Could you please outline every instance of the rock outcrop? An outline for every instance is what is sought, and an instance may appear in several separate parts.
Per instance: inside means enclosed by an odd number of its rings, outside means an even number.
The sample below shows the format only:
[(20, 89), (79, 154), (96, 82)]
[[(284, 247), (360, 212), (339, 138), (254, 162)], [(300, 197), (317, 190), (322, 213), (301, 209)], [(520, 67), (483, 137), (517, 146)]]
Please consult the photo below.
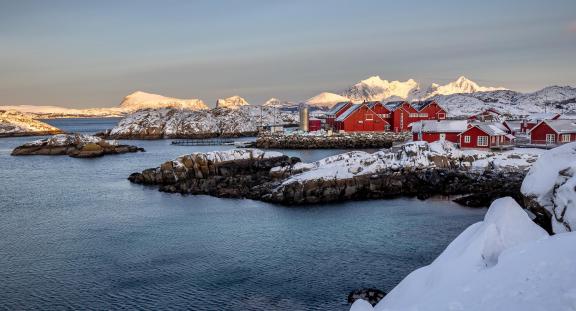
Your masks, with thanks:
[(226, 151), (219, 151), (204, 153), (195, 153), (180, 157), (175, 160), (166, 162), (156, 168), (147, 169), (140, 173), (130, 174), (129, 180), (135, 183), (151, 185), (160, 185), (160, 191), (188, 194), (207, 194), (219, 197), (231, 197), (235, 198), (246, 197), (255, 198), (259, 196), (256, 186), (271, 181), (270, 169), (277, 166), (289, 166), (299, 162), (299, 158), (290, 158), (278, 152), (265, 152), (255, 149), (237, 149)]
[(537, 158), (536, 154), (473, 152), (464, 152), (457, 149), (450, 143), (428, 143), (417, 142), (405, 144), (397, 150), (383, 150), (372, 154), (359, 151), (350, 152), (330, 157), (311, 163), (301, 163), (298, 159), (290, 158), (276, 152), (265, 152), (253, 149), (191, 154), (163, 164), (159, 167), (132, 174), (129, 179), (137, 183), (159, 185), (161, 191), (256, 199), (285, 205), (385, 198), (400, 196), (416, 196), (423, 199), (436, 195), (482, 195), (484, 204), (488, 204), (498, 197), (509, 194), (518, 197), (521, 183), (529, 167)]
[(144, 151), (144, 149), (135, 146), (127, 145), (119, 145), (112, 141), (108, 141), (94, 136), (78, 134), (59, 134), (46, 139), (37, 140), (20, 146), (16, 148), (12, 151), (11, 155), (15, 156), (30, 155), (67, 155), (72, 157), (85, 158), (97, 157), (109, 154), (119, 154), (133, 152)]
[(576, 231), (576, 143), (570, 143), (548, 151), (541, 156), (531, 169), (523, 182), (521, 190), (524, 200), (525, 206), (536, 215), (536, 222), (546, 229), (550, 233), (558, 233)]
[(62, 133), (61, 130), (46, 123), (34, 119), (30, 116), (21, 112), (0, 110), (0, 137), (21, 136), (35, 136), (50, 135)]
[(385, 132), (383, 133), (358, 133), (334, 134), (327, 136), (325, 132), (320, 135), (308, 134), (275, 134), (265, 133), (258, 136), (256, 143), (256, 148), (273, 149), (346, 149), (391, 148), (394, 142), (403, 142), (409, 139), (410, 135), (406, 133), (399, 133)]

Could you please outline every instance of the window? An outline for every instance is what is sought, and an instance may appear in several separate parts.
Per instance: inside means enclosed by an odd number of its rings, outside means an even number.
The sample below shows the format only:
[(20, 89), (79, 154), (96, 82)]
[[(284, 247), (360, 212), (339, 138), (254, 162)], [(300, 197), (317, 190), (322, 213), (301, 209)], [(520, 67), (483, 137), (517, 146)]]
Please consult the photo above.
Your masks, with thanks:
[(477, 145), (480, 146), (488, 146), (488, 136), (478, 136), (477, 139)]
[(379, 117), (384, 119), (389, 118), (390, 118), (390, 114), (378, 114)]
[(373, 120), (373, 114), (366, 114), (365, 116), (365, 120), (369, 120), (369, 121)]
[(555, 142), (555, 134), (546, 134), (546, 143), (549, 144), (554, 144)]
[(570, 142), (571, 140), (571, 135), (569, 134), (562, 134), (561, 139), (562, 142)]
[(438, 119), (445, 119), (445, 113), (438, 113)]
[(428, 117), (428, 113), (421, 113), (420, 112), (419, 117)]
[(410, 113), (409, 116), (411, 118), (415, 118), (419, 117), (419, 114), (417, 113)]
[(467, 135), (465, 136), (464, 137), (464, 142), (466, 143), (470, 143), (471, 141), (471, 136)]

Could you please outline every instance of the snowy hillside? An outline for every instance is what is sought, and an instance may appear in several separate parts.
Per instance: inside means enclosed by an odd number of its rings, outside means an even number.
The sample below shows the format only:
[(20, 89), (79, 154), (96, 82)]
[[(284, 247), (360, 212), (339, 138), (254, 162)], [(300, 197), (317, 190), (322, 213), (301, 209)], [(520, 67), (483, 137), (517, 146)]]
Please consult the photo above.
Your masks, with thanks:
[(169, 108), (196, 110), (208, 109), (207, 105), (200, 99), (180, 99), (167, 97), (160, 95), (137, 91), (125, 97), (120, 105), (120, 109), (127, 111), (134, 111), (142, 109)]
[(45, 118), (68, 117), (118, 117), (124, 115), (124, 111), (119, 108), (95, 108), (81, 109), (69, 108), (54, 106), (45, 106), (23, 105), (18, 105), (16, 106), (0, 106), (0, 109), (5, 110), (13, 110), (32, 115), (36, 118)]
[(239, 96), (233, 96), (225, 99), (218, 99), (216, 103), (216, 108), (236, 109), (242, 106), (246, 106), (250, 104), (243, 98)]
[(348, 98), (334, 93), (324, 92), (306, 100), (306, 103), (310, 105), (310, 106), (314, 106), (320, 108), (330, 108), (336, 104), (337, 103), (351, 100)]
[(200, 138), (222, 136), (239, 136), (253, 134), (257, 131), (257, 127), (261, 125), (282, 124), (288, 124), (297, 123), (296, 115), (278, 111), (270, 107), (242, 106), (236, 109), (216, 108), (209, 110), (198, 110), (162, 109), (137, 111), (121, 120), (118, 125), (111, 130), (110, 134), (111, 138), (146, 138), (150, 139), (167, 138)]
[(461, 310), (502, 310), (572, 310), (576, 303), (576, 289), (573, 284), (576, 273), (576, 233), (566, 233), (550, 236), (544, 230), (534, 223), (516, 202), (510, 197), (495, 200), (482, 221), (472, 225), (463, 232), (428, 266), (423, 267), (411, 273), (374, 307), (364, 301), (358, 300), (353, 305), (350, 311)]
[(36, 120), (25, 114), (15, 111), (6, 111), (0, 110), (0, 136), (36, 135), (56, 134), (61, 133), (61, 130), (46, 123)]

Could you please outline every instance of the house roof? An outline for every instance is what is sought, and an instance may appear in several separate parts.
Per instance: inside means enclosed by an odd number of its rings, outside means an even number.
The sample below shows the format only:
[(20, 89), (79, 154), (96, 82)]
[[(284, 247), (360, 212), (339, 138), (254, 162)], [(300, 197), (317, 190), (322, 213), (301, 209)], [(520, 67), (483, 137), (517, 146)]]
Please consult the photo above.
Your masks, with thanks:
[(509, 120), (503, 122), (511, 129), (509, 130), (516, 131), (520, 131), (521, 129), (521, 123), (522, 125), (523, 121), (513, 120), (515, 121), (507, 121)]
[(468, 125), (467, 120), (443, 120), (439, 121), (435, 120), (423, 120), (418, 122), (412, 123), (412, 132), (415, 133), (423, 132), (426, 133), (460, 133), (466, 130)]
[(533, 127), (530, 131), (534, 130), (537, 127), (542, 123), (545, 123), (556, 132), (560, 134), (565, 133), (576, 133), (576, 120), (567, 120), (561, 119), (563, 120), (545, 120), (541, 122), (537, 125)]
[(373, 109), (376, 105), (377, 104), (381, 102), (378, 101), (372, 101), (364, 103), (371, 109)]
[(363, 104), (354, 104), (350, 107), (335, 120), (337, 121), (343, 121), (355, 111), (359, 109)]
[(387, 102), (384, 106), (390, 110), (390, 111), (394, 111), (395, 110), (403, 104), (406, 102), (404, 101), (390, 101), (392, 102)]
[(423, 101), (416, 101), (411, 103), (411, 104), (416, 110), (420, 111), (426, 107), (427, 106), (435, 102), (434, 100), (427, 100)]
[(348, 102), (340, 102), (336, 104), (333, 107), (327, 111), (326, 114), (330, 115), (334, 115), (348, 104), (350, 103)]
[(475, 126), (480, 129), (486, 133), (491, 136), (496, 136), (505, 135), (507, 134), (504, 129), (503, 131), (497, 124), (479, 124)]
[(526, 118), (527, 121), (534, 122), (539, 122), (543, 120), (551, 120), (557, 118), (558, 118), (559, 114), (555, 113), (538, 113), (530, 115)]

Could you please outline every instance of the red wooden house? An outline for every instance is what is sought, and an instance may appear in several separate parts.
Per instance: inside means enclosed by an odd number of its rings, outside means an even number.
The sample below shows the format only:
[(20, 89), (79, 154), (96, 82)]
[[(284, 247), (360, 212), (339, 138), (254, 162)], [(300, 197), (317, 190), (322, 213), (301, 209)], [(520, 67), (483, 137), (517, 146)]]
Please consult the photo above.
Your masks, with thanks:
[(349, 108), (354, 104), (351, 102), (340, 102), (335, 105), (329, 110), (326, 113), (326, 122), (330, 127), (334, 128), (335, 124), (335, 120)]
[(459, 134), (467, 129), (469, 123), (465, 120), (423, 120), (418, 122), (412, 123), (412, 127), (413, 141), (421, 141), (432, 142), (442, 140), (446, 140), (455, 143), (459, 143)]
[(439, 105), (436, 101), (432, 100), (422, 101), (412, 102), (412, 106), (417, 110), (418, 114), (417, 119), (420, 120), (442, 120), (446, 119), (447, 114), (444, 108)]
[(408, 131), (411, 123), (419, 121), (418, 112), (412, 105), (405, 101), (392, 101), (394, 102), (389, 102), (384, 105), (390, 112), (391, 116), (391, 121), (390, 125), (392, 131), (397, 132), (401, 132)]
[(531, 144), (542, 145), (556, 145), (576, 141), (576, 120), (543, 120), (533, 127), (529, 132)]
[(468, 148), (481, 149), (486, 149), (505, 146), (509, 146), (515, 137), (507, 133), (498, 126), (494, 124), (486, 123), (479, 123), (481, 124), (472, 125), (466, 130), (459, 134), (459, 144), (462, 149)]
[(377, 131), (383, 132), (390, 129), (390, 125), (386, 119), (381, 115), (386, 114), (387, 110), (379, 103), (364, 103), (362, 104), (356, 104), (349, 107), (346, 111), (336, 118), (334, 128), (339, 131), (352, 132)]
[(528, 116), (521, 125), (521, 131), (524, 133), (528, 133), (533, 127), (539, 123), (544, 120), (554, 120), (559, 119), (560, 115), (561, 114), (553, 113), (539, 113)]

